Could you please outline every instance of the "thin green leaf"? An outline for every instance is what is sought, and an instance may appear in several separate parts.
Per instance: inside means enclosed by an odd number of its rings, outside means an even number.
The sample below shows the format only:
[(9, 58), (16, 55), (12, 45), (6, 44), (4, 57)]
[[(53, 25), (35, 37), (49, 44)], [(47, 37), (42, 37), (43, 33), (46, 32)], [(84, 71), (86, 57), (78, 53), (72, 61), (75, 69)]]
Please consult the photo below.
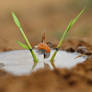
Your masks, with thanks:
[(78, 13), (78, 17), (77, 15), (73, 20), (72, 25), (76, 22), (83, 13), (85, 11), (86, 7), (84, 8), (83, 8), (79, 14)]
[(62, 44), (62, 43), (66, 36), (68, 32), (73, 25), (79, 18), (82, 14), (84, 12), (85, 8), (82, 10), (81, 11), (73, 20), (71, 20), (66, 29), (64, 32), (63, 36), (62, 36), (60, 41), (57, 47), (58, 48), (60, 48)]
[(15, 23), (18, 27), (19, 28), (21, 28), (21, 25), (19, 21), (14, 12), (10, 13), (12, 14), (13, 19)]
[(15, 23), (19, 29), (26, 43), (31, 50), (32, 48), (32, 47), (29, 42), (23, 30), (19, 21), (14, 12), (10, 13), (12, 14), (13, 19)]
[(25, 49), (29, 50), (28, 46), (20, 42), (21, 41), (16, 41), (16, 43)]
[[(27, 46), (31, 53), (34, 60), (34, 63), (37, 63), (38, 61), (38, 60), (33, 50), (32, 51), (29, 49), (32, 49), (32, 47), (27, 38), (23, 30), (19, 21), (14, 12), (11, 13), (11, 14), (15, 23), (19, 29), (27, 45)], [(23, 44), (19, 43), (19, 45), (22, 45), (20, 46), (25, 47)]]
[[(63, 35), (60, 40), (57, 46), (58, 50), (60, 48), (68, 32), (71, 28), (73, 25), (79, 18), (83, 13), (85, 10), (85, 8), (82, 10), (81, 11), (74, 19), (70, 21), (66, 29), (63, 34)], [(50, 60), (50, 62), (54, 62), (53, 61), (57, 53), (57, 51), (55, 51), (52, 56)]]
[(71, 20), (63, 34), (60, 41), (59, 42), (57, 46), (57, 48), (60, 48), (62, 43), (66, 36), (68, 31), (69, 31), (72, 26), (72, 22), (74, 21)]

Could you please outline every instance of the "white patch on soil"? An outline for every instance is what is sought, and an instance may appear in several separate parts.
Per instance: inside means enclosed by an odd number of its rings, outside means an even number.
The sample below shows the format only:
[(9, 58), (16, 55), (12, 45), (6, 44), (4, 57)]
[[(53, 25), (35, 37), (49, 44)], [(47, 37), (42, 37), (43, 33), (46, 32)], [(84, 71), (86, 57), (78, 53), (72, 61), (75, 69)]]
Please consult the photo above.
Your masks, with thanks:
[[(26, 75), (31, 73), (32, 72), (32, 68), (33, 64), (34, 64), (33, 59), (29, 51), (27, 50), (14, 50), (16, 51), (12, 51), (4, 52), (0, 53), (0, 68), (3, 69), (4, 69), (4, 70), (16, 75), (22, 75), (26, 74)], [(56, 67), (59, 68), (71, 68), (75, 66), (76, 64), (84, 62), (87, 58), (88, 57), (80, 57), (76, 59), (74, 58), (80, 54), (78, 53), (71, 53), (64, 51), (58, 51), (57, 56), (56, 54), (55, 60), (54, 62)], [(39, 55), (38, 52), (37, 54), (35, 49), (34, 51), (36, 54), (39, 60), (39, 62), (35, 68), (34, 67), (34, 71), (41, 68), (44, 68), (44, 63), (48, 64), (49, 65), (52, 70), (53, 68), (51, 64), (50, 61), (49, 61), (54, 51), (55, 50), (51, 50), (51, 54), (49, 58), (45, 59), (44, 60), (43, 55)]]

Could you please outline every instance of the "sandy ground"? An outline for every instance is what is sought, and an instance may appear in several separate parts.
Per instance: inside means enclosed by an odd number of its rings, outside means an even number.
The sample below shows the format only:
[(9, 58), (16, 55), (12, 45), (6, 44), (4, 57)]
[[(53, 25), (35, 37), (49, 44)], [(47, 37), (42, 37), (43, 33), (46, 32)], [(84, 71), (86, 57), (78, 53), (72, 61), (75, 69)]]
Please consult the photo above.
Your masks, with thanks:
[[(76, 49), (80, 46), (84, 46), (87, 47), (88, 52), (87, 50), (86, 56), (87, 54), (90, 58), (83, 63), (77, 65), (73, 68), (69, 70), (65, 69), (56, 69), (52, 71), (48, 69), (42, 69), (32, 73), (32, 74), (28, 76), (24, 75), (26, 76), (15, 76), (6, 72), (2, 70), (0, 70), (0, 92), (62, 92), (60, 91), (65, 92), (91, 92), (92, 90), (92, 45), (90, 45), (83, 41), (69, 41), (71, 40), (67, 41), (63, 44), (62, 49), (66, 49), (66, 50), (71, 52), (79, 49)], [(81, 50), (79, 52), (83, 53), (81, 51)], [(6, 50), (4, 49), (3, 49), (4, 51)], [(53, 46), (55, 46), (54, 44)]]

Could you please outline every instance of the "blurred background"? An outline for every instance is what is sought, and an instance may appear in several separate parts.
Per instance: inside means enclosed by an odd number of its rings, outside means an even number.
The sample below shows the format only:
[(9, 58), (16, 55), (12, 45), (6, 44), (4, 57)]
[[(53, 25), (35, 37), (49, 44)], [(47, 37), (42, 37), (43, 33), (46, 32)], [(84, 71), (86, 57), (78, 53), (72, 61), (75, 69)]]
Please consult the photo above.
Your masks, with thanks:
[(68, 24), (70, 20), (74, 18), (80, 11), (84, 7), (86, 6), (87, 8), (85, 12), (76, 23), (72, 28), (67, 37), (66, 40), (69, 39), (73, 40), (76, 39), (80, 40), (84, 40), (91, 44), (92, 44), (92, 0), (2, 0), (0, 3), (0, 49), (4, 48), (19, 49), (23, 49), (15, 43), (18, 40), (24, 42), (23, 38), (22, 38), (18, 29), (14, 23), (12, 18), (11, 15), (11, 11), (15, 11), (16, 14), (19, 19), (24, 30), (27, 36), (32, 44), (36, 44), (40, 42), (41, 40), (41, 33), (44, 31), (46, 31), (46, 37), (47, 41), (50, 41), (54, 43), (58, 41), (60, 41), (59, 40), (61, 36)]

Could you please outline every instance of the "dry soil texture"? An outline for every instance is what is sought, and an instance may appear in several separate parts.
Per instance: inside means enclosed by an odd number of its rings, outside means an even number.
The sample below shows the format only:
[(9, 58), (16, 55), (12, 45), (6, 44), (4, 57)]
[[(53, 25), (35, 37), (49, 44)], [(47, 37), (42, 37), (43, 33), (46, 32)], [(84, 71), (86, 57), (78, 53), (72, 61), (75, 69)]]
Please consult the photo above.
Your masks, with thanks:
[[(69, 40), (65, 42), (64, 43), (61, 49), (64, 49), (71, 52), (76, 51), (77, 51), (84, 54), (89, 56), (88, 60), (87, 60), (83, 63), (77, 65), (71, 69), (70, 70), (66, 69), (55, 69), (52, 71), (48, 69), (41, 69), (35, 72), (34, 72), (28, 76), (15, 76), (6, 72), (2, 70), (0, 70), (0, 92), (92, 92), (92, 45), (87, 44), (86, 42), (80, 41), (71, 41)], [(81, 48), (79, 51), (78, 47), (81, 46), (85, 46), (87, 49), (86, 53), (85, 51), (83, 52)], [(4, 51), (9, 50), (4, 48), (1, 50)], [(56, 46), (54, 45), (53, 45), (54, 47)]]

